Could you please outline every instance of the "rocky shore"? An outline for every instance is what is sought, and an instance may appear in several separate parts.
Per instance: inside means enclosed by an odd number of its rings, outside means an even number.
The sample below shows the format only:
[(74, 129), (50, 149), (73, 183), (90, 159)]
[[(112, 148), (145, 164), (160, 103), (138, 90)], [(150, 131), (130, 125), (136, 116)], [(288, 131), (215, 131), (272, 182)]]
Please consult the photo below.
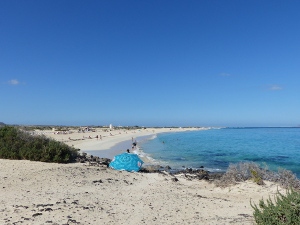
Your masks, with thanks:
[[(186, 179), (190, 180), (194, 179), (201, 180), (213, 181), (214, 180), (219, 179), (222, 177), (224, 173), (211, 173), (208, 171), (201, 169), (196, 169), (186, 168), (182, 170), (171, 171), (173, 170), (170, 166), (152, 165), (148, 165), (143, 167), (142, 167), (140, 171), (138, 172), (145, 173), (160, 173), (169, 174), (169, 176), (183, 175)], [(97, 156), (89, 155), (85, 153), (82, 153), (81, 155), (76, 158), (76, 162), (79, 163), (86, 163), (90, 166), (104, 166), (108, 167), (110, 162), (111, 162), (111, 159), (107, 158), (102, 158)]]

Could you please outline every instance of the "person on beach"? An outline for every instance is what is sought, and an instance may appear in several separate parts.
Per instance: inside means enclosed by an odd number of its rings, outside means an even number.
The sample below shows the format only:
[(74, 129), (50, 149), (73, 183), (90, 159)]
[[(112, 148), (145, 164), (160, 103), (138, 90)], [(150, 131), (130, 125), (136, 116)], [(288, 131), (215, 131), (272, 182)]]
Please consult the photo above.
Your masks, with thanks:
[(130, 153), (130, 150), (129, 149), (125, 150), (128, 152), (126, 153)]
[(132, 148), (135, 148), (137, 144), (136, 141), (132, 143)]

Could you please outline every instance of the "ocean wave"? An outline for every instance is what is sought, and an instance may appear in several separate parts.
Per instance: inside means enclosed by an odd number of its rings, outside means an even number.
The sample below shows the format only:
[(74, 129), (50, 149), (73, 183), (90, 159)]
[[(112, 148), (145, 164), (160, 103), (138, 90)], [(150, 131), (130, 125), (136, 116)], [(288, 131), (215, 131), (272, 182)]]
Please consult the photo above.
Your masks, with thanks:
[(144, 165), (165, 165), (166, 163), (167, 162), (163, 162), (163, 161), (152, 158), (150, 154), (146, 153), (143, 151), (142, 147), (137, 145), (135, 149), (131, 151), (133, 152), (132, 153), (136, 154), (141, 158), (145, 160)]
[(153, 134), (155, 135), (150, 135), (152, 136), (147, 139), (150, 140), (157, 138), (157, 134)]

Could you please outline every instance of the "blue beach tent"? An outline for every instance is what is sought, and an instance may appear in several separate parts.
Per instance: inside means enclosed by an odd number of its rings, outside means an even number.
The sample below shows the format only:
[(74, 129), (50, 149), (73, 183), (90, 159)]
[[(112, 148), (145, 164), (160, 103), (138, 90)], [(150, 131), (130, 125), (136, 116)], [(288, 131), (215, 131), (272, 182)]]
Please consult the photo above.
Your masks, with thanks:
[(110, 167), (117, 170), (136, 171), (139, 171), (143, 163), (143, 161), (137, 156), (139, 155), (128, 153), (121, 153), (123, 154), (117, 155), (115, 156), (109, 165), (109, 167)]

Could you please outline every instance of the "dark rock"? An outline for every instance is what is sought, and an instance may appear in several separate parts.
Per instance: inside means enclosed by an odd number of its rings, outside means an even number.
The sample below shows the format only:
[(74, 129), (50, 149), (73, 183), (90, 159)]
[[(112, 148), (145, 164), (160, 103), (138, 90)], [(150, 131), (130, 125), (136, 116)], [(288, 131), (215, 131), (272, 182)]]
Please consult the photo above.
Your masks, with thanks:
[(165, 169), (169, 169), (170, 171), (171, 167), (170, 166), (166, 166)]
[(100, 179), (101, 180), (96, 180), (92, 182), (94, 183), (102, 183), (104, 182)]
[(202, 175), (197, 175), (197, 178), (200, 180), (204, 180), (202, 179), (206, 180), (209, 180), (209, 175), (207, 174), (200, 174)]
[(31, 216), (34, 217), (42, 215), (42, 213), (36, 213)]
[(70, 223), (73, 224), (81, 224), (75, 220), (69, 219), (68, 222), (69, 225)]
[(53, 206), (53, 204), (37, 204), (36, 207), (42, 207)]
[(203, 198), (208, 198), (206, 197), (199, 195), (194, 196), (196, 197)]
[(193, 171), (191, 168), (187, 168), (186, 167), (185, 172), (190, 173), (194, 172)]
[(157, 166), (149, 165), (151, 166), (147, 166), (140, 169), (139, 172), (148, 173), (152, 173), (159, 172), (159, 168), (158, 170)]
[(100, 158), (98, 159), (100, 164), (107, 165), (108, 166), (111, 161), (111, 159), (107, 158)]
[(172, 177), (171, 180), (171, 181), (175, 182), (179, 181), (176, 177)]
[(178, 171), (174, 174), (206, 174), (209, 172), (201, 169), (196, 169), (194, 170), (190, 168), (186, 168), (185, 170)]
[(194, 169), (194, 170), (190, 168), (186, 168), (185, 170), (178, 171), (174, 174), (184, 174), (184, 175), (186, 178), (192, 180), (190, 179), (209, 180), (209, 172), (202, 169)]
[(79, 163), (84, 163), (89, 162), (89, 165), (96, 166), (102, 165), (106, 165), (108, 168), (108, 166), (111, 161), (111, 159), (105, 158), (100, 158), (96, 156), (91, 155), (87, 155), (87, 153), (82, 153), (81, 155), (77, 156), (78, 157), (74, 160)]
[(251, 217), (251, 215), (247, 214), (239, 214), (237, 215), (242, 216), (246, 218), (249, 217)]

